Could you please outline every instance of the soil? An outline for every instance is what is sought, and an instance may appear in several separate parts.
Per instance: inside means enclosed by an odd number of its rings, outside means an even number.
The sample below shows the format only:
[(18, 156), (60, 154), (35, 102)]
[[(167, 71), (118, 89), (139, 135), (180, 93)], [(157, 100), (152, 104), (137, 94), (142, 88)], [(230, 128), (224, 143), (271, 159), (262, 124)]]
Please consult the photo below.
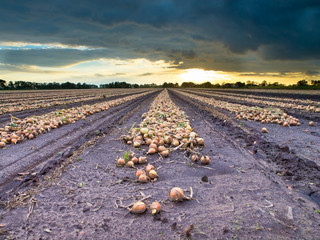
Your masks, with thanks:
[[(196, 151), (211, 157), (211, 163), (207, 166), (192, 164), (189, 159), (190, 152), (179, 150), (172, 152), (169, 157), (163, 159), (157, 155), (148, 155), (148, 162), (156, 166), (160, 179), (152, 183), (140, 184), (135, 181), (135, 169), (116, 167), (115, 160), (127, 151), (134, 151), (138, 156), (145, 155), (146, 148), (136, 149), (123, 143), (118, 139), (134, 125), (141, 123), (141, 115), (148, 110), (151, 103), (157, 93), (153, 93), (136, 100), (94, 115), (84, 121), (62, 127), (49, 133), (1, 151), (1, 170), (2, 182), (0, 195), (3, 204), (0, 210), (0, 238), (1, 239), (188, 239), (317, 239), (320, 235), (320, 215), (316, 210), (320, 209), (319, 192), (320, 173), (319, 154), (319, 136), (310, 132), (319, 132), (319, 126), (309, 127), (304, 120), (301, 126), (288, 129), (275, 125), (266, 125), (270, 134), (261, 133), (261, 124), (236, 120), (231, 114), (185, 98), (177, 92), (169, 90), (171, 98), (189, 117), (192, 127), (205, 140), (206, 146)], [(161, 202), (163, 211), (154, 217), (149, 212), (139, 215), (133, 215), (119, 205), (127, 205), (144, 198), (147, 205), (156, 200)], [(168, 191), (174, 187), (182, 187), (187, 195), (193, 192), (193, 199), (177, 203), (168, 201)], [(18, 180), (14, 180), (21, 171), (28, 172)], [(136, 168), (144, 168), (140, 164)]]

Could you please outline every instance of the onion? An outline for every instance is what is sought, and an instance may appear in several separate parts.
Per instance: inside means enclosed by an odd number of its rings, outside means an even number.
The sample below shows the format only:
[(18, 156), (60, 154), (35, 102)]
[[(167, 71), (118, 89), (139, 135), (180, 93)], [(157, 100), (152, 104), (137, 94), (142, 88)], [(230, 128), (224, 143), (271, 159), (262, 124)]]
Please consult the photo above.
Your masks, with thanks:
[(167, 148), (163, 146), (159, 146), (158, 149), (159, 153), (160, 152), (167, 150)]
[(159, 177), (156, 171), (154, 170), (150, 170), (148, 173), (148, 174), (151, 179), (158, 178)]
[(177, 201), (175, 202), (182, 201), (184, 200), (184, 193), (182, 189), (178, 187), (173, 187), (175, 188), (171, 189), (169, 196), (171, 201)]
[(180, 143), (179, 142), (177, 139), (175, 139), (172, 141), (172, 145), (176, 147), (179, 146)]
[(121, 166), (122, 167), (126, 164), (124, 159), (123, 158), (119, 158), (117, 161), (117, 166)]
[(200, 145), (204, 145), (204, 139), (202, 138), (198, 138), (196, 139), (198, 144)]
[(134, 147), (137, 148), (141, 146), (141, 145), (140, 141), (134, 141), (133, 144)]
[(314, 122), (312, 121), (310, 121), (309, 124), (309, 126), (314, 126)]
[(143, 164), (147, 163), (147, 158), (142, 156), (140, 157), (139, 158), (139, 164)]
[(156, 149), (152, 148), (151, 147), (148, 151), (148, 154), (155, 154), (156, 153)]
[(157, 150), (157, 145), (153, 143), (149, 145), (149, 148), (153, 148), (153, 149)]
[(149, 182), (148, 181), (148, 176), (147, 178), (146, 174), (141, 174), (138, 178), (139, 181), (143, 183)]
[(169, 155), (169, 150), (165, 150), (160, 153), (163, 157), (168, 157)]
[(142, 134), (147, 134), (149, 130), (147, 129), (149, 128), (141, 128), (140, 131)]
[(161, 206), (159, 202), (156, 201), (154, 202), (150, 205), (151, 214), (154, 215), (160, 212), (161, 208)]
[(126, 164), (127, 167), (129, 167), (133, 168), (134, 166), (134, 162), (132, 161), (128, 161)]
[(196, 154), (195, 154), (191, 156), (191, 161), (193, 162), (197, 162), (199, 160), (199, 156)]
[(140, 169), (139, 168), (136, 172), (136, 176), (138, 179), (140, 175), (144, 174), (145, 176), (145, 171), (144, 171)]
[(145, 203), (144, 203), (140, 201), (139, 201), (135, 203), (134, 204), (133, 206), (129, 211), (132, 213), (138, 214), (143, 213), (145, 212), (147, 208), (146, 207)]
[(146, 168), (147, 173), (148, 172), (152, 170), (155, 170), (155, 167), (153, 165), (149, 164), (148, 164)]
[(194, 138), (198, 135), (194, 132), (191, 132), (189, 136), (192, 138)]
[(0, 148), (2, 148), (6, 146), (7, 145), (3, 142), (0, 142)]
[(138, 164), (139, 162), (138, 158), (137, 157), (133, 157), (131, 160), (134, 164)]
[(206, 165), (210, 163), (210, 157), (206, 155), (205, 155), (200, 158), (201, 164)]
[(261, 131), (263, 133), (269, 133), (267, 129), (268, 128), (262, 128)]

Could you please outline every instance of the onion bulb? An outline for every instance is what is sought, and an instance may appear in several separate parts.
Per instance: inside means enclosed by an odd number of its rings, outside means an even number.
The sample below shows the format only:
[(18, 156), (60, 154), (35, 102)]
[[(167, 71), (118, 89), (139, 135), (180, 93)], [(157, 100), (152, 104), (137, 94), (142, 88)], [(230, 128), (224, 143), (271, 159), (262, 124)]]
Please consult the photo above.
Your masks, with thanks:
[(154, 202), (150, 205), (151, 214), (154, 215), (160, 212), (161, 208), (161, 206), (159, 202), (156, 201)]
[(139, 182), (145, 183), (148, 182), (148, 178), (145, 174), (141, 174), (138, 178)]
[(199, 160), (199, 156), (196, 154), (195, 154), (191, 156), (191, 161), (193, 162), (197, 162)]
[(267, 129), (268, 128), (262, 128), (261, 131), (263, 133), (269, 133)]
[(139, 162), (138, 158), (137, 157), (133, 157), (131, 160), (134, 164), (138, 164)]
[(158, 178), (159, 177), (156, 171), (154, 170), (150, 170), (148, 173), (148, 174), (151, 179)]
[(146, 168), (146, 171), (149, 172), (152, 170), (155, 170), (155, 167), (153, 165), (149, 164), (148, 164)]
[(145, 212), (147, 208), (146, 207), (145, 203), (144, 203), (140, 201), (139, 201), (135, 203), (134, 204), (130, 210), (128, 210), (132, 213), (138, 214), (143, 213)]
[(165, 150), (160, 153), (163, 157), (168, 157), (169, 155), (169, 151), (167, 150)]
[(210, 157), (206, 155), (205, 155), (200, 158), (201, 164), (206, 165), (210, 163)]
[(147, 134), (149, 130), (147, 129), (149, 128), (141, 128), (140, 131), (142, 134)]
[(171, 201), (177, 201), (175, 202), (182, 201), (183, 201), (185, 197), (184, 198), (184, 193), (182, 189), (178, 187), (173, 187), (175, 188), (171, 189), (169, 196)]
[(151, 147), (148, 151), (148, 154), (155, 154), (156, 153), (156, 149), (152, 148)]
[(117, 166), (122, 166), (122, 167), (126, 164), (124, 159), (123, 158), (119, 158), (117, 161)]
[(310, 121), (309, 124), (309, 126), (314, 126), (314, 122), (312, 121)]
[(140, 147), (141, 145), (142, 144), (138, 141), (134, 141), (133, 146), (136, 148)]
[(202, 138), (198, 138), (196, 139), (198, 144), (200, 145), (204, 145), (204, 139)]
[(138, 158), (140, 159), (138, 160), (140, 165), (141, 164), (147, 163), (147, 158), (142, 156)]
[(140, 169), (139, 168), (136, 172), (136, 176), (138, 179), (140, 175), (144, 174), (145, 176), (145, 171), (144, 171)]
[(129, 167), (133, 168), (134, 166), (134, 162), (132, 161), (128, 161), (126, 164), (127, 167)]

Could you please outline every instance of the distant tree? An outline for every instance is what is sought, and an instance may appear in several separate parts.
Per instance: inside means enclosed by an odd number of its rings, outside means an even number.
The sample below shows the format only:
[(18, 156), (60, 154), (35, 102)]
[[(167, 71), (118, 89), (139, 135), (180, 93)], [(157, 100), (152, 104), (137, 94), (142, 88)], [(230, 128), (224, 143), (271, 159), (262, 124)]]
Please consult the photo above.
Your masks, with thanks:
[(266, 80), (262, 81), (263, 82), (259, 85), (264, 87), (267, 86), (267, 81)]
[(181, 86), (183, 88), (189, 88), (196, 87), (196, 84), (192, 82), (183, 82)]
[(0, 89), (4, 89), (6, 86), (6, 81), (2, 79), (0, 79)]
[(243, 82), (238, 81), (237, 83), (236, 81), (235, 85), (234, 83), (235, 87), (240, 88), (242, 88), (246, 86), (247, 85)]
[(311, 84), (314, 86), (320, 86), (320, 80), (311, 80)]
[(203, 83), (199, 85), (200, 87), (207, 88), (211, 88), (212, 86), (212, 85), (209, 81), (204, 83)]
[(304, 86), (308, 86), (308, 82), (305, 80), (301, 80), (297, 82), (297, 86), (301, 87)]

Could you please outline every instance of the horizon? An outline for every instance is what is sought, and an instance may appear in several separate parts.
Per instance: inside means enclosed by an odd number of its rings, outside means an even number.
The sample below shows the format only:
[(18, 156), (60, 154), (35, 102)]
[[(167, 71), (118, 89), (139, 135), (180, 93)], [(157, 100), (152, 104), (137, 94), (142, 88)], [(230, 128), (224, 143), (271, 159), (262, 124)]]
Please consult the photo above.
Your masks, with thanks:
[(45, 2), (37, 0), (25, 2), (14, 0), (0, 2), (0, 17), (1, 21), (0, 32), (0, 78), (9, 81), (85, 83), (99, 85), (117, 81), (133, 84), (148, 84), (155, 83), (160, 85), (166, 82), (178, 83), (191, 82), (198, 84), (205, 82), (216, 84), (253, 81), (259, 83), (263, 81), (291, 85), (302, 79), (308, 80), (319, 79), (320, 73), (320, 34), (317, 30), (320, 20), (320, 3), (313, 1), (263, 1), (258, 4), (254, 1), (200, 1), (134, 1), (91, 1)]

